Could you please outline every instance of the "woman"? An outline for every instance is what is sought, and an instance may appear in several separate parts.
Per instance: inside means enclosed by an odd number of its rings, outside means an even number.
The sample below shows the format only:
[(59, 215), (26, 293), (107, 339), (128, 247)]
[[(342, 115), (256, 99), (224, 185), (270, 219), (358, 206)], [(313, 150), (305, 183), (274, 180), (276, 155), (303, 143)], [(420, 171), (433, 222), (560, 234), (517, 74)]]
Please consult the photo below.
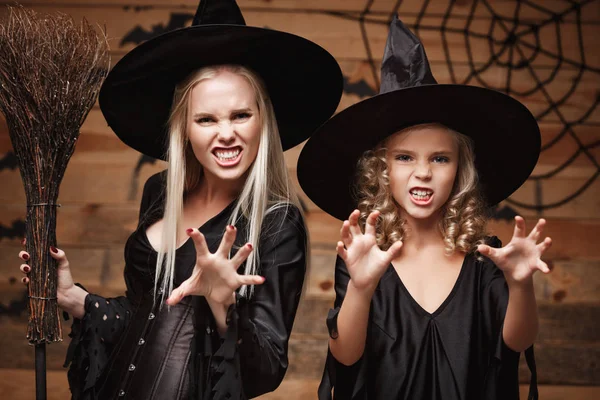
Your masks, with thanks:
[(299, 143), (334, 112), (341, 94), (341, 73), (333, 57), (312, 42), (285, 33), (245, 26), (241, 14), (234, 1), (201, 1), (192, 27), (165, 34), (134, 49), (113, 68), (100, 93), (100, 106), (110, 126), (125, 143), (147, 155), (168, 160), (168, 171), (152, 176), (144, 186), (138, 227), (125, 245), (126, 296), (107, 300), (73, 284), (65, 252), (53, 247), (50, 254), (59, 261), (59, 306), (76, 317), (67, 362), (71, 362), (69, 380), (74, 399), (188, 399), (246, 399), (276, 389), (287, 370), (287, 345), (302, 288), (306, 263), (307, 235), (301, 212), (289, 184), (282, 151)]
[[(536, 120), (522, 104), (506, 95), (486, 89), (461, 85), (438, 85), (433, 78), (421, 43), (397, 18), (392, 23), (382, 66), (382, 94), (350, 107), (332, 118), (311, 137), (300, 155), (298, 175), (305, 193), (322, 209), (343, 221), (335, 271), (336, 303), (328, 318), (330, 352), (318, 397), (340, 399), (481, 400), (519, 399), (518, 374), (519, 353), (527, 349), (528, 361), (533, 361), (531, 346), (537, 334), (538, 322), (532, 275), (539, 270), (548, 274), (548, 266), (539, 258), (551, 244), (549, 237), (539, 243), (545, 220), (540, 220), (528, 236), (523, 218), (517, 217), (513, 239), (502, 249), (498, 239), (485, 236), (485, 205), (494, 205), (512, 194), (529, 176), (539, 156), (540, 136)], [(342, 141), (348, 144), (343, 151), (333, 152), (331, 148)], [(538, 397), (533, 372), (530, 398)]]

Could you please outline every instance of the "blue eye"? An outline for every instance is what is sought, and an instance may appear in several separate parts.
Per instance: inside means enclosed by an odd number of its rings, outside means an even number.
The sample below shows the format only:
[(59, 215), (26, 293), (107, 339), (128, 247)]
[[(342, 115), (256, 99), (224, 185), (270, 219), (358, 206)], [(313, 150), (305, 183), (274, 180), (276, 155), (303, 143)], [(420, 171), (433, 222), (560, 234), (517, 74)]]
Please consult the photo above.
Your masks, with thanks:
[(433, 158), (433, 162), (438, 163), (445, 163), (449, 162), (449, 158), (445, 156), (437, 156)]
[(403, 162), (407, 162), (412, 160), (412, 157), (408, 155), (398, 155), (394, 158), (397, 160)]
[(243, 119), (247, 119), (251, 117), (251, 114), (246, 112), (242, 112), (244, 113), (239, 113), (234, 115), (233, 118), (234, 119), (238, 119), (236, 120)]
[(196, 123), (202, 124), (209, 123), (213, 122), (213, 119), (210, 117), (203, 117), (196, 119)]

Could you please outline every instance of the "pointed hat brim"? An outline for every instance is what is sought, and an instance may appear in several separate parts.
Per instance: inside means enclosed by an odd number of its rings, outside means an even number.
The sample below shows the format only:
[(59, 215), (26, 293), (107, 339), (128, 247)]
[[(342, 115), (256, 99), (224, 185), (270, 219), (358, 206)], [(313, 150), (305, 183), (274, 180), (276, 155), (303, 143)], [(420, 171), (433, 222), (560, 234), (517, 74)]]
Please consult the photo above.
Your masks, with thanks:
[(242, 25), (214, 25), (193, 26), (172, 31), (152, 39), (140, 45), (123, 57), (112, 69), (101, 89), (99, 100), (101, 109), (109, 125), (121, 140), (131, 147), (154, 158), (165, 159), (167, 146), (167, 123), (172, 103), (175, 86), (192, 72), (202, 67), (225, 64), (236, 64), (245, 66), (256, 72), (264, 81), (274, 108), (284, 151), (307, 139), (311, 133), (334, 113), (341, 97), (343, 86), (343, 77), (339, 66), (333, 56), (317, 44), (296, 35), (273, 30)]
[(304, 192), (318, 207), (338, 219), (345, 220), (357, 206), (355, 193), (356, 171), (357, 162), (364, 152), (372, 148), (389, 136), (407, 127), (425, 123), (440, 123), (471, 138), (474, 142), (475, 162), (479, 175), (481, 188), (487, 204), (494, 205), (507, 198), (523, 184), (533, 170), (539, 157), (541, 138), (536, 119), (524, 105), (508, 95), (489, 89), (466, 85), (437, 84), (412, 87), (380, 94), (349, 107), (336, 115), (317, 130), (307, 142), (300, 154), (297, 171), (299, 182)]

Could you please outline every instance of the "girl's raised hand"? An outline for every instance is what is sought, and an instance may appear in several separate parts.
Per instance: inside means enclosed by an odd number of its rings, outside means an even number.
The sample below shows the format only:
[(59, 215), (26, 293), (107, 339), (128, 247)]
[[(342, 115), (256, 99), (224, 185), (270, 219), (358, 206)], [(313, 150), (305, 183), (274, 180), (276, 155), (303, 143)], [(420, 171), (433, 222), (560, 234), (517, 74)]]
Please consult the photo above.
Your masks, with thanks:
[(377, 244), (376, 239), (376, 227), (377, 219), (380, 215), (379, 211), (374, 211), (368, 216), (365, 227), (365, 233), (363, 234), (358, 224), (360, 212), (357, 209), (350, 214), (349, 220), (344, 221), (340, 232), (342, 240), (337, 243), (336, 250), (340, 257), (344, 260), (354, 286), (358, 289), (374, 289), (377, 285), (381, 277), (386, 270), (393, 259), (397, 257), (400, 253), (402, 245), (401, 241), (396, 242), (386, 251), (382, 251)]
[(177, 288), (173, 290), (167, 301), (167, 305), (174, 305), (180, 302), (185, 296), (194, 295), (202, 296), (219, 304), (226, 304), (232, 301), (234, 291), (243, 285), (259, 285), (264, 283), (264, 278), (256, 275), (241, 275), (237, 273), (237, 269), (245, 261), (252, 251), (252, 245), (248, 243), (240, 248), (233, 258), (228, 259), (236, 236), (236, 228), (229, 225), (226, 230), (218, 249), (215, 253), (210, 253), (203, 234), (196, 229), (188, 229), (187, 233), (193, 239), (196, 250), (196, 263), (191, 277), (186, 280)]
[(515, 219), (515, 227), (512, 239), (507, 245), (499, 249), (493, 248), (486, 245), (479, 245), (478, 250), (481, 254), (489, 258), (503, 271), (506, 278), (509, 283), (515, 282), (518, 283), (529, 282), (536, 271), (538, 270), (549, 274), (550, 270), (547, 264), (541, 260), (541, 255), (551, 246), (552, 242), (551, 238), (547, 237), (542, 241), (538, 243), (546, 222), (544, 219), (540, 219), (529, 235), (526, 235), (526, 228), (524, 219), (518, 215)]

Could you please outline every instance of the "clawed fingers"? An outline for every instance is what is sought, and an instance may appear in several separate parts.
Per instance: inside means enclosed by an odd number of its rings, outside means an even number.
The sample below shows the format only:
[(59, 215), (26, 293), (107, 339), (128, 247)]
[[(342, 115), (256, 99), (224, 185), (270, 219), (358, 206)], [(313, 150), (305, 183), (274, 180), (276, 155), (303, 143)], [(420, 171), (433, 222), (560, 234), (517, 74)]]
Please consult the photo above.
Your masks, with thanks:
[(247, 243), (239, 249), (235, 255), (231, 260), (231, 261), (234, 266), (236, 270), (248, 257), (251, 253), (253, 249), (253, 246), (249, 243)]
[(551, 272), (551, 270), (548, 265), (544, 262), (540, 260), (537, 265), (537, 268), (544, 273), (546, 273), (546, 274)]
[(172, 306), (173, 306), (179, 303), (185, 296), (186, 295), (184, 290), (183, 289), (183, 283), (181, 286), (177, 288), (172, 291), (170, 296), (169, 297), (166, 301), (167, 305)]
[(376, 233), (376, 228), (377, 220), (380, 214), (380, 212), (376, 210), (372, 212), (371, 212), (368, 217), (366, 221), (365, 230), (365, 234), (375, 235)]
[(390, 256), (392, 261), (393, 260), (397, 258), (400, 255), (403, 244), (403, 242), (399, 240), (395, 242), (388, 248), (387, 252)]
[(550, 237), (546, 237), (542, 242), (537, 245), (537, 247), (540, 252), (541, 255), (543, 253), (552, 245), (552, 241)]
[(350, 231), (350, 222), (347, 220), (343, 222), (342, 227), (340, 230), (340, 234), (341, 240), (346, 247), (350, 246), (352, 242), (352, 235)]
[(349, 225), (350, 233), (354, 236), (359, 235), (362, 233), (358, 224), (358, 219), (359, 221), (360, 214), (359, 210), (354, 210), (351, 214), (348, 221), (349, 221)]
[(239, 286), (248, 285), (260, 285), (264, 283), (265, 282), (265, 278), (261, 276), (257, 275), (238, 275), (238, 282)]
[(515, 226), (513, 236), (518, 237), (526, 237), (526, 229), (525, 220), (520, 216), (515, 216)]
[(192, 238), (196, 251), (197, 257), (203, 256), (209, 254), (209, 251), (204, 235), (196, 229), (191, 228), (186, 230), (187, 235)]
[(492, 247), (484, 244), (482, 244), (477, 247), (477, 251), (484, 256), (489, 258), (493, 258), (497, 256), (498, 252), (498, 249)]
[(528, 237), (536, 242), (538, 241), (540, 237), (546, 222), (545, 219), (539, 219), (535, 227), (533, 228)]
[(228, 258), (235, 240), (237, 233), (237, 229), (231, 225), (227, 225), (226, 229), (220, 244), (215, 254), (218, 254), (225, 258)]
[(344, 248), (344, 243), (340, 241), (338, 241), (336, 246), (336, 250), (339, 256), (345, 261), (347, 260), (347, 251), (345, 247)]

